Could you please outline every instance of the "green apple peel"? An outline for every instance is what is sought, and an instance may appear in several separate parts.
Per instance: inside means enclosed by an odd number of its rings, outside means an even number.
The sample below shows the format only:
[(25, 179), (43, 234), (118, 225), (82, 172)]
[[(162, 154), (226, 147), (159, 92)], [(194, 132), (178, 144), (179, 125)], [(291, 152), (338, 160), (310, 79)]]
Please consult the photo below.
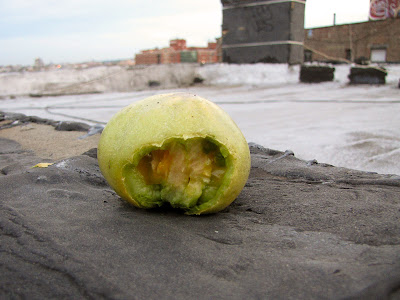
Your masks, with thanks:
[(215, 213), (225, 208), (237, 197), (247, 181), (250, 168), (250, 155), (248, 145), (242, 133), (230, 117), (219, 107), (206, 99), (187, 93), (173, 93), (153, 96), (127, 106), (112, 117), (102, 133), (98, 147), (98, 161), (102, 173), (112, 188), (124, 199), (140, 208), (153, 208), (168, 203), (173, 207), (182, 209), (188, 214), (196, 214)]

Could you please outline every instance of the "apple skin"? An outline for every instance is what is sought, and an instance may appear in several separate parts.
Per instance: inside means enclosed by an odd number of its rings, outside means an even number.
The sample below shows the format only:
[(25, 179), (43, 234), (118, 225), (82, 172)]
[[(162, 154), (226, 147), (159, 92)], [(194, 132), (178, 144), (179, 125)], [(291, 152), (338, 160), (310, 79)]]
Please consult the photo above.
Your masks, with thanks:
[(127, 171), (135, 168), (142, 157), (152, 149), (160, 148), (165, 142), (175, 139), (185, 140), (193, 138), (206, 138), (218, 145), (225, 158), (227, 167), (224, 177), (216, 195), (206, 203), (198, 205), (186, 210), (186, 214), (198, 214), (215, 213), (227, 207), (239, 194), (243, 188), (248, 178), (251, 164), (249, 147), (241, 131), (227, 113), (214, 103), (198, 96), (187, 93), (172, 93), (155, 95), (127, 106), (113, 116), (103, 130), (98, 146), (98, 159), (100, 170), (109, 184), (121, 198), (140, 208), (149, 208), (163, 204), (148, 203), (142, 199), (135, 199), (127, 176), (137, 179), (137, 175), (127, 175)]

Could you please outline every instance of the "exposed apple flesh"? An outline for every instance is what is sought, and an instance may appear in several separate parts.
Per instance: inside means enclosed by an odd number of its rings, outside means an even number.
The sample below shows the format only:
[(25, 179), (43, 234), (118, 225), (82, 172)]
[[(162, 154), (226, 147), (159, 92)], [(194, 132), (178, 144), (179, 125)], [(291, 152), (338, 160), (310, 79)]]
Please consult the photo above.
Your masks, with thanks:
[(208, 198), (212, 197), (211, 193), (215, 194), (216, 188), (219, 184), (225, 172), (225, 161), (216, 145), (205, 139), (198, 138), (185, 141), (174, 141), (167, 145), (161, 149), (151, 151), (150, 153), (142, 157), (137, 167), (138, 170), (143, 177), (146, 184), (151, 185), (160, 191), (160, 194), (155, 196), (165, 202), (169, 202), (173, 206), (187, 209), (206, 201)]

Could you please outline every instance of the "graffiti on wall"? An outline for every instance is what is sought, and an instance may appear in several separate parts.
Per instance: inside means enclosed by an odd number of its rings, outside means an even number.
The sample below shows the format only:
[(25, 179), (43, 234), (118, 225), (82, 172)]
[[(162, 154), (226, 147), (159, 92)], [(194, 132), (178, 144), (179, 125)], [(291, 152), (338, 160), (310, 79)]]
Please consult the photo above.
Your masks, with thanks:
[(253, 23), (254, 30), (259, 33), (263, 31), (267, 32), (271, 32), (274, 28), (273, 24), (272, 23), (273, 19), (273, 15), (270, 9), (270, 7), (266, 6), (259, 6), (251, 10), (251, 19), (250, 19)]
[(400, 12), (400, 0), (370, 0), (370, 19), (373, 20), (379, 20), (388, 18), (393, 17), (398, 17)]

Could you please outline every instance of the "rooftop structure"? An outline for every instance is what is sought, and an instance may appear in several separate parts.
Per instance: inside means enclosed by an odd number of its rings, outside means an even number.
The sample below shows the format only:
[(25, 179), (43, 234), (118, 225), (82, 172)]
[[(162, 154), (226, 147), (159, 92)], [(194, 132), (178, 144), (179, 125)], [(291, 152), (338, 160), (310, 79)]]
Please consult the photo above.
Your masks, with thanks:
[(265, 1), (257, 0), (221, 0), (223, 7), (222, 44), (223, 61), (230, 63), (256, 63), (260, 62), (271, 63), (287, 63), (294, 64), (303, 62), (304, 19), (305, 0), (285, 0), (275, 1), (269, 0)]

